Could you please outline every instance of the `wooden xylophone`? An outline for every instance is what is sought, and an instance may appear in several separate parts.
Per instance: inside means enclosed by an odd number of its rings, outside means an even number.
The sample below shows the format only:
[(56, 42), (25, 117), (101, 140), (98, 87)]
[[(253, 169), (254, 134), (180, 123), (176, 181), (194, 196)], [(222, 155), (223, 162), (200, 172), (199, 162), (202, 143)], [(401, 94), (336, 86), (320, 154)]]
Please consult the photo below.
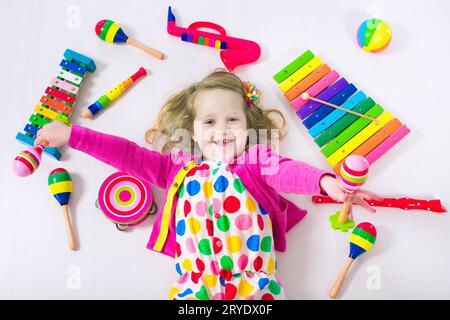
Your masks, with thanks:
[[(273, 76), (278, 85), (305, 126), (324, 156), (337, 174), (344, 159), (350, 155), (359, 155), (365, 157), (370, 165), (376, 161), (410, 132), (409, 128), (388, 112), (362, 91), (357, 89), (355, 85), (350, 83), (337, 72), (333, 70), (318, 57), (308, 50), (280, 71)], [(301, 94), (305, 92), (310, 96), (379, 120), (373, 121), (309, 99), (302, 99)]]
[[(34, 110), (35, 113), (30, 116), (29, 120), (22, 132), (17, 133), (16, 139), (28, 146), (33, 147), (38, 130), (46, 124), (56, 120), (68, 124), (70, 123), (69, 117), (72, 111), (78, 93), (82, 83), (88, 71), (92, 73), (95, 72), (96, 66), (93, 60), (67, 48), (64, 53), (64, 58), (61, 62), (56, 76), (51, 80), (51, 84), (46, 88), (44, 93)], [(45, 148), (43, 152), (59, 161), (61, 155), (60, 151), (56, 148)]]

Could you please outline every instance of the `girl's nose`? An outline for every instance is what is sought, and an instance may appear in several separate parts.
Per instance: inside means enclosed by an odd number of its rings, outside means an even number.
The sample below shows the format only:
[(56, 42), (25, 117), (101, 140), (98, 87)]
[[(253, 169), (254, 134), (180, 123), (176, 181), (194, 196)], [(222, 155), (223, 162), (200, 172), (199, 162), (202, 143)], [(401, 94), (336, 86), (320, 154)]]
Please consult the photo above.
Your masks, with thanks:
[(226, 121), (218, 121), (216, 125), (216, 129), (218, 134), (219, 132), (225, 134), (228, 128), (228, 123), (227, 125)]

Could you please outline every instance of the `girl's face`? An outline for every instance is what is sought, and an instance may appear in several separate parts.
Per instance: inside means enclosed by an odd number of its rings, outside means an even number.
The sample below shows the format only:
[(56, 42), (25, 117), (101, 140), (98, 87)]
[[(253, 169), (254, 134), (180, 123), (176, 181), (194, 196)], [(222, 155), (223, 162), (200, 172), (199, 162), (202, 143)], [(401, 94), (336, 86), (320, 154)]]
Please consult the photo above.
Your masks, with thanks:
[(216, 161), (223, 160), (221, 161), (229, 162), (244, 152), (247, 140), (247, 120), (244, 111), (245, 103), (242, 97), (237, 93), (230, 90), (218, 89), (201, 90), (197, 95), (195, 102), (195, 106), (196, 116), (194, 120), (193, 139), (197, 142), (204, 157), (209, 160)]

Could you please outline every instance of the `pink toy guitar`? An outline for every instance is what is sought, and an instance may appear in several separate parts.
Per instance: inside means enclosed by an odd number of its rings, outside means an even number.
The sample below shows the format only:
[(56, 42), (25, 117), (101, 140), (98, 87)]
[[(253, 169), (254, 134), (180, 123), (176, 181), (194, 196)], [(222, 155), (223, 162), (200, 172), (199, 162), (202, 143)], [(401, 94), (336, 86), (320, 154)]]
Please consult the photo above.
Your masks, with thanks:
[[(229, 71), (233, 71), (238, 66), (254, 62), (260, 57), (261, 50), (258, 44), (252, 41), (228, 36), (224, 28), (214, 23), (201, 21), (192, 23), (188, 28), (184, 28), (176, 26), (176, 19), (169, 5), (168, 13), (167, 30), (169, 34), (180, 37), (182, 41), (190, 42), (219, 49), (221, 49), (220, 56), (223, 63)], [(199, 30), (201, 28), (211, 29), (218, 32), (218, 34)]]

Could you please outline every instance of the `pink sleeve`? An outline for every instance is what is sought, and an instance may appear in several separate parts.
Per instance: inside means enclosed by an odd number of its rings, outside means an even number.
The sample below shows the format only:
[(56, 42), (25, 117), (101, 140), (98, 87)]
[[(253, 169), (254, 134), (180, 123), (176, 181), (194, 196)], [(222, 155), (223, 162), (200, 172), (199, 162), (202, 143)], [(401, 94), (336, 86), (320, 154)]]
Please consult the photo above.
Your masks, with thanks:
[(164, 154), (141, 147), (135, 143), (123, 138), (98, 132), (78, 125), (72, 125), (71, 133), (69, 138), (68, 145), (73, 148), (81, 151), (103, 162), (112, 166), (121, 171), (145, 180), (155, 185), (165, 189), (167, 182), (167, 178), (171, 169), (173, 164), (170, 154)]
[(264, 181), (270, 186), (274, 188), (277, 192), (281, 192), (295, 194), (312, 194), (310, 195), (325, 194), (321, 191), (320, 180), (323, 175), (331, 175), (335, 177), (333, 173), (314, 167), (306, 163), (282, 156), (272, 150), (270, 147), (261, 145), (258, 149), (259, 156), (258, 156), (261, 175)]

